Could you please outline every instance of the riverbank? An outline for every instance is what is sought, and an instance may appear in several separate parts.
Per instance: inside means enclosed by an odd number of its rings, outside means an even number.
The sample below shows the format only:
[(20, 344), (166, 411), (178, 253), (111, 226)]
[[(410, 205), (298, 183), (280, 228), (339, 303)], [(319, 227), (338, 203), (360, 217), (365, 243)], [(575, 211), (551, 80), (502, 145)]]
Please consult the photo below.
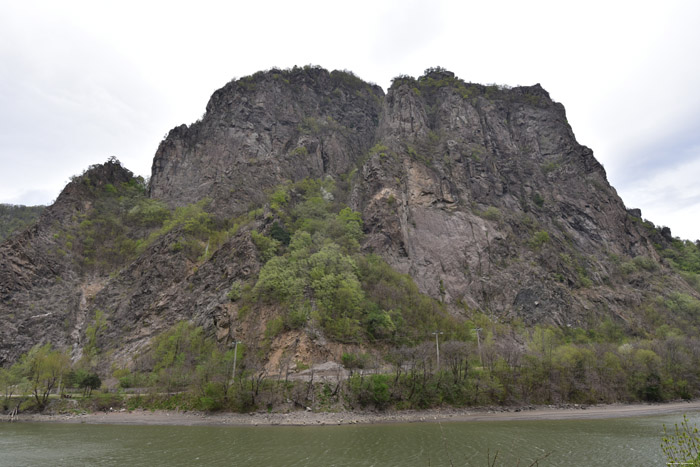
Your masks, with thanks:
[[(76, 414), (21, 414), (14, 420), (21, 422), (107, 424), (132, 425), (231, 426), (308, 426), (392, 423), (442, 422), (533, 420), (598, 419), (668, 414), (700, 411), (700, 400), (686, 402), (678, 402), (655, 404), (634, 404), (543, 406), (515, 408), (450, 408), (415, 411), (379, 412), (323, 412), (297, 411), (286, 413), (276, 413), (258, 412), (248, 414), (230, 413), (213, 413), (137, 410), (130, 411), (126, 410)], [(3, 421), (7, 421), (7, 417), (3, 416)]]

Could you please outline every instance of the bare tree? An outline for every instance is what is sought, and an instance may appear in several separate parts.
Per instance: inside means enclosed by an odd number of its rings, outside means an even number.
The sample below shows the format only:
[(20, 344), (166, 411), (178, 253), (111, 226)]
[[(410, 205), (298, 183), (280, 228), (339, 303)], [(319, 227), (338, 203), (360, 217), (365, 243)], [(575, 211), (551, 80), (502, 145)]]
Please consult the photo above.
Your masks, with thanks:
[(454, 382), (457, 383), (466, 379), (468, 371), (468, 361), (471, 354), (473, 354), (473, 346), (465, 342), (459, 341), (448, 341), (442, 344), (442, 357), (446, 367), (450, 370), (453, 375)]

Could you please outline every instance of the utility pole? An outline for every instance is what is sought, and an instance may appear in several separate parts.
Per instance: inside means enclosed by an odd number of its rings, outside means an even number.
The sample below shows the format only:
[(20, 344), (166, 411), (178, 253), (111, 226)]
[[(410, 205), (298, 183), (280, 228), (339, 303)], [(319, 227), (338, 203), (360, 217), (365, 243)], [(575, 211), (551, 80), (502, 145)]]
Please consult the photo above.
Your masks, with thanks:
[(480, 358), (480, 362), (483, 369), (483, 361), (480, 343), (480, 331), (482, 331), (482, 328), (477, 328), (473, 330), (475, 331), (477, 336), (478, 350)]
[(435, 330), (437, 331), (431, 333), (435, 335), (436, 343), (437, 366), (437, 370), (439, 373), (440, 367), (440, 360), (439, 347), (439, 343), (438, 336), (444, 333), (439, 331)]
[(236, 367), (237, 357), (237, 346), (239, 342), (238, 340), (234, 340), (234, 357), (233, 364), (232, 377), (231, 379), (232, 383), (235, 382)]

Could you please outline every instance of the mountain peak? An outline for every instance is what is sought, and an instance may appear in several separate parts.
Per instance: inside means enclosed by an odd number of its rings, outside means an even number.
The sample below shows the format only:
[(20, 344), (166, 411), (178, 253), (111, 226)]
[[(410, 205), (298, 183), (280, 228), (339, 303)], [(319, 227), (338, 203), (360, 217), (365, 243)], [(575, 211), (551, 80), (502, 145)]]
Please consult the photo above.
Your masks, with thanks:
[[(389, 336), (399, 323), (410, 322), (405, 297), (427, 314), (422, 326), (434, 325), (449, 312), (452, 320), (481, 319), (496, 323), (544, 324), (586, 329), (605, 320), (614, 320), (630, 334), (652, 332), (656, 322), (640, 311), (681, 293), (695, 300), (699, 294), (664, 262), (654, 245), (667, 237), (626, 209), (590, 149), (577, 143), (563, 108), (539, 85), (514, 87), (468, 83), (443, 68), (429, 68), (421, 77), (397, 76), (387, 93), (349, 72), (310, 66), (286, 70), (272, 69), (234, 80), (213, 93), (204, 116), (194, 124), (176, 126), (160, 144), (154, 158), (148, 194), (116, 160), (92, 167), (70, 183), (33, 230), (0, 247), (0, 311), (9, 317), (0, 359), (10, 359), (45, 337), (80, 350), (91, 318), (98, 311), (108, 318), (102, 345), (127, 357), (174, 321), (190, 318), (223, 343), (242, 336), (254, 342), (271, 333), (268, 329), (289, 329), (309, 351), (329, 357), (327, 342), (342, 335), (356, 343), (364, 336)], [(321, 306), (330, 312), (344, 310), (335, 329), (315, 313)], [(352, 300), (335, 303), (330, 290), (351, 294)], [(290, 266), (297, 260), (308, 266), (314, 254), (314, 273)], [(357, 274), (362, 267), (376, 275), (363, 283)], [(683, 326), (681, 319), (669, 312), (669, 321)], [(42, 323), (42, 337), (33, 330), (34, 323)], [(310, 278), (327, 273), (326, 282)], [(111, 193), (121, 187), (126, 195)]]

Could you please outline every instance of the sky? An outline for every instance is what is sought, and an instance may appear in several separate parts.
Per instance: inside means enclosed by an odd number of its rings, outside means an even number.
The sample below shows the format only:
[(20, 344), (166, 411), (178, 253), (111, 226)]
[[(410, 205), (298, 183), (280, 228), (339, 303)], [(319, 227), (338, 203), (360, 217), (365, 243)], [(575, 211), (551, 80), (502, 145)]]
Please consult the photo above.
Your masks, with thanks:
[(232, 79), (274, 67), (284, 68), (312, 64), (331, 69), (344, 69), (387, 89), (393, 77), (403, 74), (419, 77), (427, 67), (442, 66), (468, 82), (517, 86), (539, 83), (565, 108), (578, 142), (591, 148), (627, 207), (641, 209), (645, 219), (671, 228), (674, 236), (694, 240), (700, 237), (700, 1), (498, 1), (327, 1), (130, 1), (0, 1), (0, 204), (51, 204), (72, 175), (114, 156), (137, 175), (148, 176), (157, 146), (171, 128), (200, 119), (212, 93)]

